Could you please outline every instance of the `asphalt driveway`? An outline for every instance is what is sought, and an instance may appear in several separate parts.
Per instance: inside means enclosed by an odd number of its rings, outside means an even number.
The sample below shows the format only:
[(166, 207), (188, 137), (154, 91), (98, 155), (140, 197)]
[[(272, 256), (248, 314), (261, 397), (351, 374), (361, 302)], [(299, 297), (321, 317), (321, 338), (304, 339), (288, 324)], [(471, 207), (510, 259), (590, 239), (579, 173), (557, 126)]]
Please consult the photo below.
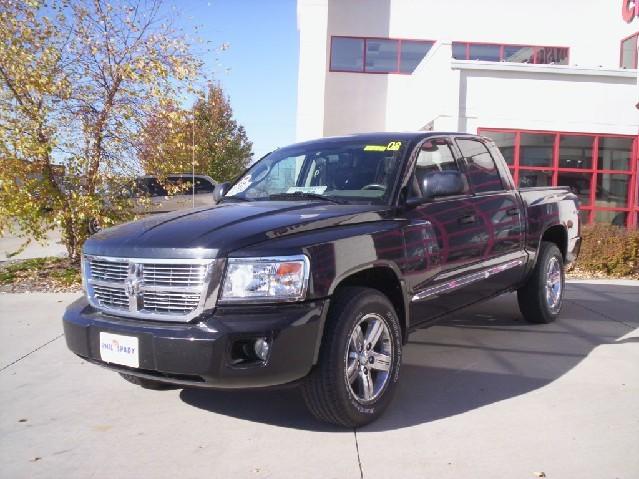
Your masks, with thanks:
[(62, 294), (0, 294), (0, 477), (127, 478), (131, 477), (336, 478), (536, 478), (636, 478), (639, 473), (639, 282), (571, 282), (567, 289), (567, 300), (561, 319), (552, 325), (530, 325), (522, 321), (513, 295), (504, 296), (480, 306), (469, 308), (440, 324), (413, 334), (404, 354), (400, 385), (391, 407), (381, 420), (360, 430), (341, 430), (315, 422), (307, 413), (296, 390), (260, 392), (216, 392), (178, 389), (158, 392), (139, 389), (109, 371), (86, 363), (66, 350), (60, 320), (63, 309), (76, 295)]

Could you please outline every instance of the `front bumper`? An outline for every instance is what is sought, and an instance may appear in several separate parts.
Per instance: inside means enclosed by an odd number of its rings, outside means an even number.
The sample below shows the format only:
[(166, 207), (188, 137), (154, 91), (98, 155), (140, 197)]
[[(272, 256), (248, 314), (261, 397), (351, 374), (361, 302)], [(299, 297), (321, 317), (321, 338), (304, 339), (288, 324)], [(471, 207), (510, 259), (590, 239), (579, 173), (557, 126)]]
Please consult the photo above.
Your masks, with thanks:
[[(317, 300), (303, 303), (272, 306), (240, 306), (217, 308), (212, 315), (203, 317), (192, 323), (163, 323), (138, 320), (107, 315), (92, 308), (84, 297), (68, 306), (63, 319), (64, 331), (67, 345), (71, 351), (87, 360), (124, 373), (175, 384), (220, 388), (245, 388), (274, 386), (292, 382), (306, 376), (316, 360), (324, 322), (328, 307), (328, 300)], [(103, 362), (100, 356), (99, 343), (100, 332), (138, 337), (139, 369)], [(234, 364), (232, 356), (233, 344), (259, 337), (267, 337), (271, 340), (270, 355), (265, 362)]]

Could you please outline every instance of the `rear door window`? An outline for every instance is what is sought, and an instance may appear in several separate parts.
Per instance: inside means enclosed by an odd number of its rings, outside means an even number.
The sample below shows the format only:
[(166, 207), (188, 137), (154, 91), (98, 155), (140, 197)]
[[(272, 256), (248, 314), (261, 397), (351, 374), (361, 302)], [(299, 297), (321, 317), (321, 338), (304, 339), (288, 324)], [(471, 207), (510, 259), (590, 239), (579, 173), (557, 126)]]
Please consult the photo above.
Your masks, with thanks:
[(484, 143), (477, 139), (461, 138), (457, 138), (456, 142), (466, 162), (467, 172), (468, 179), (475, 193), (479, 193), (495, 191), (499, 191), (504, 189), (498, 169), (493, 158), (490, 154)]

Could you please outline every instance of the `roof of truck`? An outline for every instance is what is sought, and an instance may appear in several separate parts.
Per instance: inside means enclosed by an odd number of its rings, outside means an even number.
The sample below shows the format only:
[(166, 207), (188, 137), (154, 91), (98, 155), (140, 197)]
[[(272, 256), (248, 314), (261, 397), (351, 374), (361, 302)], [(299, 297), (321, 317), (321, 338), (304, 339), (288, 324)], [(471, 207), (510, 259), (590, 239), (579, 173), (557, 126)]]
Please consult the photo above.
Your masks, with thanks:
[(432, 136), (452, 135), (459, 136), (466, 136), (477, 137), (477, 135), (459, 132), (431, 131), (419, 131), (405, 132), (381, 132), (361, 133), (349, 135), (320, 138), (293, 144), (294, 145), (286, 145), (296, 147), (319, 142), (332, 143), (338, 143), (346, 141), (359, 140), (372, 143), (394, 141), (407, 141), (420, 140)]

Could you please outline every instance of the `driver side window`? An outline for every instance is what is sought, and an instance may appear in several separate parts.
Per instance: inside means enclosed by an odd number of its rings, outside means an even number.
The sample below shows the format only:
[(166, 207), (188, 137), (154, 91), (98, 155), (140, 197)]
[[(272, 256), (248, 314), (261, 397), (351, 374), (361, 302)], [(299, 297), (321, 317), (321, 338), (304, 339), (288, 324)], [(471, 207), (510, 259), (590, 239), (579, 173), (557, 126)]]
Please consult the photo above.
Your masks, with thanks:
[[(440, 171), (455, 171), (460, 172), (460, 169), (449, 144), (444, 140), (434, 140), (425, 142), (422, 146), (417, 158), (412, 180), (409, 189), (409, 198), (419, 198), (423, 196), (422, 188), (428, 175)], [(468, 192), (467, 183), (465, 180), (465, 189), (464, 193)]]

